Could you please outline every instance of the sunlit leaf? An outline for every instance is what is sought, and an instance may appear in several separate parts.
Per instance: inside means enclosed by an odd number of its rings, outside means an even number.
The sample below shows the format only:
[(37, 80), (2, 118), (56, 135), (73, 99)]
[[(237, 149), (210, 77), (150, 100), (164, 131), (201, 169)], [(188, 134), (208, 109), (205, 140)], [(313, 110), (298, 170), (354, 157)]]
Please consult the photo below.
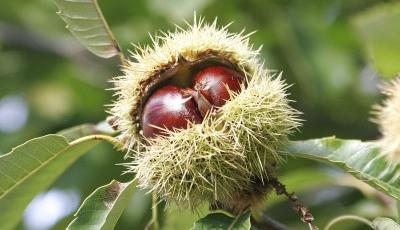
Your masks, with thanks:
[(354, 23), (368, 54), (376, 68), (386, 77), (392, 77), (399, 73), (400, 73), (400, 18), (400, 2), (392, 3), (384, 3), (366, 11), (354, 18)]
[(329, 138), (315, 139), (303, 141), (293, 141), (288, 147), (288, 153), (296, 157), (301, 157), (335, 165), (339, 167), (361, 180), (395, 198), (400, 200), (400, 165), (389, 161), (385, 155), (381, 153), (378, 145), (372, 142), (362, 142), (358, 140), (342, 140), (331, 137)]
[(69, 141), (73, 141), (81, 137), (89, 135), (98, 134), (104, 134), (111, 135), (115, 134), (115, 130), (105, 121), (103, 121), (97, 124), (84, 124), (69, 128), (56, 133), (63, 136)]
[(67, 25), (66, 28), (70, 30), (73, 35), (89, 50), (96, 55), (105, 58), (109, 58), (120, 54), (120, 49), (99, 7), (97, 0), (55, 0), (55, 2), (58, 7), (59, 11), (58, 13)]
[(69, 143), (65, 137), (53, 134), (33, 139), (15, 148), (9, 153), (0, 157), (0, 229), (13, 229), (20, 219), (25, 208), (35, 196), (52, 184), (56, 178), (81, 156), (101, 141), (87, 138), (77, 140)]
[(75, 215), (76, 218), (71, 222), (67, 229), (114, 229), (116, 224), (122, 213), (127, 206), (136, 186), (135, 182), (133, 181), (127, 183), (123, 183), (116, 181), (112, 181), (111, 183), (98, 188), (89, 196), (85, 200)]
[(393, 220), (388, 218), (379, 217), (374, 220), (373, 223), (375, 230), (400, 230), (400, 225)]
[(246, 213), (242, 215), (235, 217), (231, 217), (221, 212), (215, 212), (217, 213), (212, 213), (201, 219), (195, 222), (194, 227), (190, 230), (207, 230), (211, 229), (216, 230), (248, 230), (251, 228), (250, 217), (250, 213)]

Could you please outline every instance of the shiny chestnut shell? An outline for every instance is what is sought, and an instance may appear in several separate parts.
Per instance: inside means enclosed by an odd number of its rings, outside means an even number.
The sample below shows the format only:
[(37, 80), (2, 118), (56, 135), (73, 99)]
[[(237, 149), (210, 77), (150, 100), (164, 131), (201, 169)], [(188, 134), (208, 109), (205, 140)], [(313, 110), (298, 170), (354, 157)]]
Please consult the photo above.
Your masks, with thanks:
[[(240, 92), (244, 77), (238, 72), (224, 65), (214, 63), (210, 65), (191, 67), (187, 62), (182, 64), (181, 69), (174, 71), (176, 76), (165, 77), (160, 75), (161, 78), (167, 79), (157, 85), (153, 83), (151, 87), (153, 88), (152, 92), (146, 99), (143, 104), (140, 116), (140, 124), (144, 137), (148, 138), (152, 138), (158, 135), (166, 135), (165, 129), (170, 130), (182, 128), (186, 128), (189, 122), (196, 123), (201, 123), (208, 112), (224, 105), (230, 98), (229, 90), (235, 92)], [(192, 79), (190, 85), (179, 84), (179, 80), (184, 79), (181, 72), (184, 72), (189, 79)]]
[(203, 119), (198, 110), (195, 102), (191, 96), (186, 91), (175, 86), (167, 85), (154, 92), (148, 99), (144, 107), (141, 120), (142, 122), (143, 135), (149, 138), (165, 133), (161, 128), (171, 130), (174, 128), (186, 128), (189, 121), (195, 123), (201, 123)]
[(223, 66), (210, 66), (203, 69), (196, 74), (193, 81), (195, 90), (200, 92), (213, 106), (220, 107), (224, 105), (226, 101), (230, 99), (230, 95), (228, 89), (233, 92), (240, 92), (243, 79), (241, 75), (237, 72), (233, 70)]

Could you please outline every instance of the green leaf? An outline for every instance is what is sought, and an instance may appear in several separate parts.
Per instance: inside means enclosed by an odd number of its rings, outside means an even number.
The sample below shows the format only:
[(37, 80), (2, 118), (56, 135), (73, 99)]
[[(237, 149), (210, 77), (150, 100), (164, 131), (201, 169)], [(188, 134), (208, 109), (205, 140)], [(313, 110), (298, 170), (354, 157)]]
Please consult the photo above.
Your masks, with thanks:
[(354, 24), (356, 29), (359, 34), (367, 53), (375, 66), (385, 77), (393, 77), (400, 72), (400, 41), (400, 2), (386, 3), (374, 7), (362, 13), (353, 19)]
[(75, 215), (76, 218), (70, 223), (67, 229), (113, 229), (122, 213), (128, 204), (129, 200), (135, 189), (136, 183), (133, 181), (126, 183), (121, 183), (117, 181), (112, 181), (111, 183), (97, 188), (92, 194), (87, 197)]
[(379, 217), (374, 220), (373, 223), (375, 230), (400, 230), (400, 225), (393, 220), (389, 218), (387, 218)]
[(288, 147), (288, 153), (296, 157), (301, 157), (326, 163), (336, 165), (357, 178), (399, 200), (400, 198), (400, 181), (399, 172), (400, 164), (396, 164), (388, 160), (386, 156), (380, 152), (380, 148), (377, 144), (370, 142), (362, 142), (358, 140), (343, 140), (330, 137), (328, 138), (314, 139), (303, 141), (292, 141)]
[(210, 229), (217, 230), (248, 230), (251, 228), (250, 217), (250, 213), (248, 212), (236, 217), (231, 217), (221, 212), (216, 212), (210, 214), (203, 218), (195, 222), (194, 227), (190, 230), (206, 230)]
[(173, 204), (172, 204), (168, 206), (168, 210), (167, 211), (163, 213), (164, 217), (164, 221), (162, 227), (163, 230), (189, 229), (193, 226), (193, 224), (195, 221), (209, 213), (209, 206), (206, 204), (202, 204), (200, 207), (196, 208), (196, 212), (193, 212), (193, 210), (187, 209), (183, 209)]
[(34, 197), (53, 183), (57, 177), (82, 155), (94, 147), (100, 141), (93, 138), (85, 137), (69, 143), (65, 137), (58, 135), (53, 134), (33, 139), (15, 148), (9, 153), (0, 157), (0, 229), (5, 230), (14, 228), (19, 221), (25, 208)]
[(64, 20), (67, 25), (66, 28), (90, 51), (96, 55), (103, 58), (109, 58), (117, 55), (121, 55), (120, 49), (99, 7), (97, 0), (54, 0), (59, 10), (58, 14)]

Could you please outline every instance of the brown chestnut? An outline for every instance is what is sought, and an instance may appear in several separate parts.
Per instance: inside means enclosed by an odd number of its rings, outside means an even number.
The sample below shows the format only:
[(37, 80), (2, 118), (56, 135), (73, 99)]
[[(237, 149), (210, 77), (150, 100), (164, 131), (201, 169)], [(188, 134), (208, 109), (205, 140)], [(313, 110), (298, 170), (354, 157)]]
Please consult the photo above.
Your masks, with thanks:
[(143, 135), (149, 139), (157, 135), (162, 135), (166, 133), (163, 129), (171, 130), (175, 128), (187, 128), (189, 121), (197, 124), (202, 122), (207, 113), (213, 108), (222, 107), (230, 97), (229, 91), (238, 92), (241, 90), (241, 84), (243, 81), (241, 74), (224, 66), (219, 65), (217, 66), (208, 66), (198, 72), (193, 79), (193, 87), (184, 89), (171, 85), (164, 86), (156, 90), (148, 99), (145, 103), (141, 117), (141, 127), (143, 131)]
[(141, 122), (141, 126), (143, 130), (143, 135), (148, 138), (154, 137), (156, 135), (164, 134), (164, 131), (159, 128), (164, 128), (170, 130), (174, 128), (186, 128), (189, 121), (195, 123), (202, 123), (202, 117), (199, 112), (196, 104), (191, 95), (185, 90), (171, 85), (167, 85), (155, 91), (147, 100), (142, 113)]
[(210, 66), (203, 69), (196, 74), (193, 81), (195, 90), (200, 92), (213, 106), (220, 107), (224, 105), (226, 101), (230, 99), (230, 95), (228, 89), (233, 92), (240, 92), (241, 88), (241, 83), (243, 82), (243, 78), (241, 74), (235, 71), (224, 66)]

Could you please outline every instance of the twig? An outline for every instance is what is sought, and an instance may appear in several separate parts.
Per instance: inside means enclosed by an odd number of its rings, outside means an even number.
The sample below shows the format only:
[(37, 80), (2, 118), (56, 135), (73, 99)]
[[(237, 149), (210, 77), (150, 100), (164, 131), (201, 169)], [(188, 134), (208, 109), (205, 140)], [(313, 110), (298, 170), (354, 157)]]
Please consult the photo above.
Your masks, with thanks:
[(301, 215), (301, 221), (307, 224), (308, 225), (310, 230), (318, 230), (319, 228), (313, 224), (314, 218), (309, 209), (300, 203), (297, 196), (292, 193), (288, 193), (285, 186), (280, 182), (279, 182), (277, 178), (271, 178), (273, 179), (269, 180), (270, 184), (274, 187), (277, 195), (283, 195), (287, 196), (293, 207), (293, 210)]

